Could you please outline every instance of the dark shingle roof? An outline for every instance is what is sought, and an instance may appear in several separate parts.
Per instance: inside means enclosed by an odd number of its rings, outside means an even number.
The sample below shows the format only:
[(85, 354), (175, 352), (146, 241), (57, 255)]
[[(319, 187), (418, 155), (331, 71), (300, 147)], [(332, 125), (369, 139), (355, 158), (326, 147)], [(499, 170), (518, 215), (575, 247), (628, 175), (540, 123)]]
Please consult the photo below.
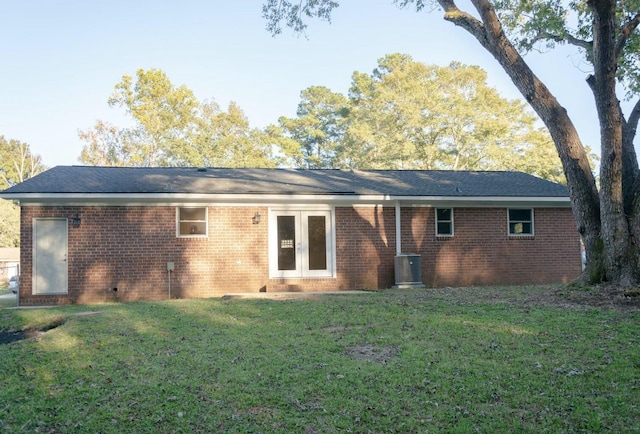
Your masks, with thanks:
[(329, 169), (325, 170), (287, 169), (243, 169), (209, 168), (205, 170), (194, 168), (133, 168), (78, 166), (57, 166), (1, 193), (6, 198), (17, 197), (26, 194), (154, 194), (163, 193), (186, 194), (263, 194), (288, 195), (294, 194), (329, 195), (359, 195), (467, 197), (568, 197), (568, 191), (564, 186), (519, 172), (505, 172), (388, 170), (370, 171)]

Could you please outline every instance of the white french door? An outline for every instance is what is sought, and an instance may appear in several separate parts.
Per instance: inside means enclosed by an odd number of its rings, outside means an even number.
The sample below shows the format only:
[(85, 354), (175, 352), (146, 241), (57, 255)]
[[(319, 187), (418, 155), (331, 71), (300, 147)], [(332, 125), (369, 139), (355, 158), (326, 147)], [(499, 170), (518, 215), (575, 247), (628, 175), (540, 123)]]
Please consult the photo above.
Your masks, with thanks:
[(270, 268), (272, 277), (288, 277), (292, 278), (313, 277), (331, 277), (333, 273), (334, 250), (331, 211), (327, 210), (275, 210), (270, 213)]

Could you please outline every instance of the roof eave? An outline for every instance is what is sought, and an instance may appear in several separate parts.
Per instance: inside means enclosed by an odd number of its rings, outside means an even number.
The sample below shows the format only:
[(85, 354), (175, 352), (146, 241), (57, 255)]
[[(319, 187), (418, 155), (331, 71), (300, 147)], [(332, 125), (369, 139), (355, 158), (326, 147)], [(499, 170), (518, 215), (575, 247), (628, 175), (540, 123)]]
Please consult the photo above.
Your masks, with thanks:
[(78, 206), (148, 206), (152, 205), (165, 206), (188, 204), (209, 204), (213, 203), (229, 205), (240, 204), (280, 204), (284, 203), (361, 205), (400, 202), (405, 206), (474, 207), (533, 206), (542, 207), (571, 207), (570, 197), (559, 196), (404, 196), (373, 194), (356, 195), (352, 194), (197, 194), (171, 193), (19, 193), (12, 194), (0, 194), (0, 198), (19, 201), (22, 206), (53, 205)]

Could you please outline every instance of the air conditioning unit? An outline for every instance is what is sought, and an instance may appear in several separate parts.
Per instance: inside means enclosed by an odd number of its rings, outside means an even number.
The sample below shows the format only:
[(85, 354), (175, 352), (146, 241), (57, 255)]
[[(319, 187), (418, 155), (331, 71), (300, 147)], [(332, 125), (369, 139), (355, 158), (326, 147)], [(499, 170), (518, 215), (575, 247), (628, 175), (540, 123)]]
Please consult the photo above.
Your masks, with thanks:
[(417, 254), (400, 254), (395, 257), (395, 284), (393, 288), (423, 288), (426, 286), (422, 283), (421, 268), (421, 257)]

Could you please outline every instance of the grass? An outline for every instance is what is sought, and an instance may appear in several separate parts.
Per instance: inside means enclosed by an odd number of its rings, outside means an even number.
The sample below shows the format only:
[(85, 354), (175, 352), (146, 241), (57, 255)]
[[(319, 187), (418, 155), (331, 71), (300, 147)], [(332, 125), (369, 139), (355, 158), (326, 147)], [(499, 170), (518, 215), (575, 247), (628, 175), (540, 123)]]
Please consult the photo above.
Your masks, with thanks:
[[(0, 346), (3, 371), (0, 377), (0, 428), (9, 432), (298, 432), (313, 433), (352, 432), (640, 432), (640, 357), (638, 331), (640, 319), (638, 312), (533, 305), (517, 302), (536, 292), (543, 297), (547, 287), (450, 290), (390, 291), (360, 295), (323, 296), (316, 300), (189, 300), (0, 311), (0, 330), (10, 331), (42, 329), (53, 323), (62, 325), (27, 340)], [(100, 312), (94, 315), (76, 315), (84, 311)]]
[[(0, 309), (11, 307), (15, 307), (16, 305), (16, 301), (15, 297), (11, 298), (0, 298)], [(0, 296), (9, 294), (13, 294), (12, 293), (8, 288), (0, 288)]]

